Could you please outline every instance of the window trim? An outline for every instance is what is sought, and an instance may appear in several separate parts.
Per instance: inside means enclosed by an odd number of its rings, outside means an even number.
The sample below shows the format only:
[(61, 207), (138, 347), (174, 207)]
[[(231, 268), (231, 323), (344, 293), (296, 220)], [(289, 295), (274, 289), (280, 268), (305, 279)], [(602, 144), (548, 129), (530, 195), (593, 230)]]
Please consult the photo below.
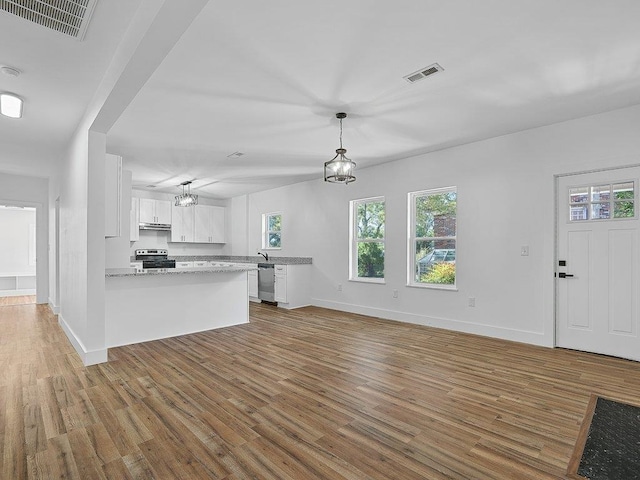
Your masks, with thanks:
[[(349, 259), (349, 281), (376, 284), (386, 284), (385, 277), (379, 278), (361, 277), (357, 276), (357, 247), (358, 243), (382, 243), (385, 248), (385, 255), (384, 260), (386, 260), (386, 201), (384, 196), (375, 196), (366, 198), (351, 200), (349, 206)], [(373, 203), (376, 202), (383, 202), (385, 210), (385, 229), (383, 239), (362, 239), (358, 240), (357, 235), (357, 207), (364, 203)]]
[[(262, 250), (282, 250), (282, 236), (283, 216), (281, 212), (275, 211), (277, 212), (263, 213), (262, 216)], [(268, 222), (269, 218), (274, 216), (280, 216), (281, 227), (280, 231), (275, 231), (267, 230)], [(280, 247), (274, 247), (270, 246), (268, 241), (268, 237), (270, 233), (280, 233)]]
[[(451, 186), (411, 192), (407, 194), (408, 207), (407, 236), (407, 287), (418, 288), (422, 288), (451, 291), (458, 291), (457, 283), (458, 281), (457, 269), (458, 247), (458, 238), (457, 234), (458, 228), (458, 210), (457, 199), (458, 191), (457, 186)], [(416, 254), (415, 249), (417, 240), (437, 240), (441, 239), (454, 239), (456, 248), (456, 275), (454, 284), (438, 284), (420, 283), (415, 281), (414, 271), (416, 264)], [(456, 235), (452, 237), (416, 237), (415, 232), (416, 220), (415, 222), (416, 210), (416, 198), (419, 197), (440, 194), (450, 192), (456, 192)]]

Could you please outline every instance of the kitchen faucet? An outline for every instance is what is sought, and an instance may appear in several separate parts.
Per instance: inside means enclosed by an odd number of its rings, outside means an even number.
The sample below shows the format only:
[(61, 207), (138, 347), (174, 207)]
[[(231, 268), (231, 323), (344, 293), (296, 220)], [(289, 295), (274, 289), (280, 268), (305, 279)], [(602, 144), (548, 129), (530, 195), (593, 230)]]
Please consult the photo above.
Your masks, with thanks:
[(258, 254), (263, 256), (268, 263), (269, 259), (268, 253), (257, 252)]

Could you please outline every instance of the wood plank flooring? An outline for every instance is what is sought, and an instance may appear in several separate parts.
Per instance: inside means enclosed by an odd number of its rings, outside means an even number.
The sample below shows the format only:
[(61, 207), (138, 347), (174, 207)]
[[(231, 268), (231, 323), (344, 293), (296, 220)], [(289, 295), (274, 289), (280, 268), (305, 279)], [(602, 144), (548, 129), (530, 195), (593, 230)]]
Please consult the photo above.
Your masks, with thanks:
[(312, 307), (291, 311), (251, 304), (251, 324), (110, 350), (110, 363), (84, 368), (48, 308), (40, 305), (0, 307), (0, 479), (299, 479), (563, 479), (591, 393), (636, 404), (640, 396), (640, 363), (571, 351), (543, 348), (393, 322)]
[(34, 304), (36, 301), (36, 295), (22, 295), (20, 296), (14, 296), (0, 297), (0, 306), (15, 305)]

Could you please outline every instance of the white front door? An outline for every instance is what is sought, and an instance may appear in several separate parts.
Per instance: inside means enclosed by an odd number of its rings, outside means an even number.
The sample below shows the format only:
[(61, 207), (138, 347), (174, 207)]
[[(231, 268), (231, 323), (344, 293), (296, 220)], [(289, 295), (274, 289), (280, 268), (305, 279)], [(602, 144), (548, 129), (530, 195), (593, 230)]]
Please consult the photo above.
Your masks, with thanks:
[(633, 359), (640, 360), (640, 333), (638, 301), (640, 295), (638, 279), (639, 259), (638, 180), (640, 176), (640, 167), (629, 168), (560, 177), (558, 181), (558, 264), (556, 268), (557, 316), (557, 346)]

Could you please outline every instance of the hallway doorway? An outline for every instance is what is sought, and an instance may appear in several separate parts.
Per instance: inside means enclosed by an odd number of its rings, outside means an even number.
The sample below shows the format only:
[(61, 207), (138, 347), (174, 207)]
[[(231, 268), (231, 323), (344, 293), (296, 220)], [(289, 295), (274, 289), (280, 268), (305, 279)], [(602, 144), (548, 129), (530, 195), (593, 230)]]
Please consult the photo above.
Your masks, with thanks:
[(7, 202), (0, 203), (0, 306), (11, 305), (22, 305), (36, 302), (36, 208)]

